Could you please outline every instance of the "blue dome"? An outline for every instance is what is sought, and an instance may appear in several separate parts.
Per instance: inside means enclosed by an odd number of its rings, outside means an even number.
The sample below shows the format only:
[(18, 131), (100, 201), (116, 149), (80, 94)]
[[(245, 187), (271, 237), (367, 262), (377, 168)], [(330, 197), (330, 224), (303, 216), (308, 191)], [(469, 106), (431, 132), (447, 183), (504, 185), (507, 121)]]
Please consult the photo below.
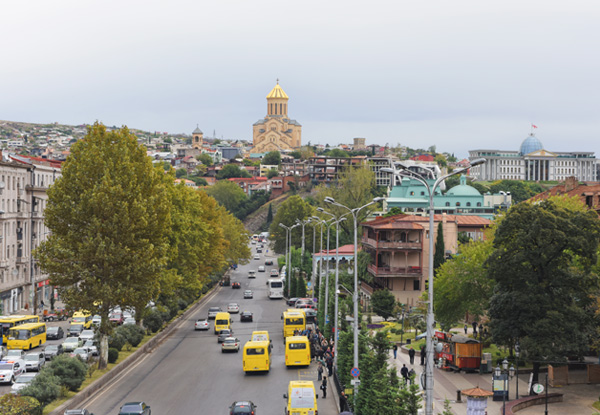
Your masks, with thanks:
[(543, 146), (540, 140), (532, 134), (530, 134), (522, 143), (519, 151), (520, 155), (525, 155), (535, 151), (542, 150)]

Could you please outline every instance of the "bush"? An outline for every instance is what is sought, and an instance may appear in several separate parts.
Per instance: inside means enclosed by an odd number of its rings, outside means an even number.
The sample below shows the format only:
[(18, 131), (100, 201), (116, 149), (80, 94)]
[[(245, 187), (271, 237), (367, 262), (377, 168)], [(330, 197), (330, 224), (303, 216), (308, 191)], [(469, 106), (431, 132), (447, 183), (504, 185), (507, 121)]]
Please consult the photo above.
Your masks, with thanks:
[[(63, 385), (69, 388), (70, 391), (77, 391), (85, 379), (88, 371), (87, 364), (82, 361), (78, 358), (74, 358), (64, 355), (59, 355), (51, 361), (46, 370), (53, 372), (51, 373), (59, 378), (59, 385)], [(36, 379), (40, 376), (38, 375)]]
[(117, 331), (118, 329), (113, 332), (113, 334), (109, 337), (108, 344), (109, 348), (114, 348), (118, 350), (116, 351), (120, 351), (123, 347), (127, 341), (127, 340), (123, 335), (121, 332)]
[(161, 329), (163, 325), (162, 313), (156, 309), (154, 309), (147, 313), (147, 316), (144, 318), (143, 325), (153, 333), (155, 333)]
[[(61, 380), (59, 377), (53, 374), (52, 370), (42, 370), (32, 381), (28, 386), (22, 389), (19, 393), (23, 396), (29, 396), (34, 398), (43, 406), (44, 406), (58, 398), (61, 388), (60, 384)], [(68, 359), (80, 361), (79, 359), (73, 358)]]
[(108, 353), (108, 363), (114, 363), (118, 360), (119, 352), (117, 349), (113, 348), (109, 348)]
[(136, 325), (125, 325), (116, 329), (116, 334), (117, 333), (125, 338), (126, 342), (130, 344), (131, 346), (136, 347), (140, 344), (143, 339), (145, 334), (145, 330), (141, 327)]
[(14, 415), (42, 415), (42, 406), (38, 400), (30, 396), (19, 396), (9, 393), (0, 397), (0, 413)]

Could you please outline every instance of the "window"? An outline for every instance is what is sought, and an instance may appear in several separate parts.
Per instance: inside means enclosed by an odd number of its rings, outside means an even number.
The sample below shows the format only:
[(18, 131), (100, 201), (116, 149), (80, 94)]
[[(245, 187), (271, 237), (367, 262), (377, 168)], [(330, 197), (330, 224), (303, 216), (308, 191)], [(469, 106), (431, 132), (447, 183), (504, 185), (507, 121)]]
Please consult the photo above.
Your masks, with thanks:
[(468, 207), (472, 206), (471, 205), (471, 202), (467, 202), (466, 205)]
[(456, 202), (456, 206), (461, 206), (460, 202)]
[(416, 291), (420, 291), (420, 281), (418, 279), (414, 279), (416, 280), (413, 280), (413, 289)]
[(477, 202), (477, 207), (481, 207), (481, 202)]
[(425, 192), (423, 191), (421, 191), (421, 195), (424, 196), (425, 194)]
[(445, 206), (449, 207), (450, 206), (450, 202), (446, 202), (445, 205)]
[(246, 354), (249, 355), (264, 355), (265, 353), (265, 349), (263, 348), (250, 348), (246, 349)]
[(289, 349), (292, 350), (306, 349), (306, 344), (304, 343), (290, 343), (289, 345)]
[(412, 196), (414, 196), (414, 191), (411, 191), (410, 194)]

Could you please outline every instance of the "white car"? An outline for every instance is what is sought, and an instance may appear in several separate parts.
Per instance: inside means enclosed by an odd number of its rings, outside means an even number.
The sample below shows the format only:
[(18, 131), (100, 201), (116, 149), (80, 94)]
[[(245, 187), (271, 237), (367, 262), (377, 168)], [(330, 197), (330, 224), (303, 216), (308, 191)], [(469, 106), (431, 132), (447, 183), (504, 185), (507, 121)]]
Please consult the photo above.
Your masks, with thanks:
[(39, 374), (37, 373), (23, 373), (16, 378), (11, 388), (11, 393), (17, 394), (20, 390), (29, 385), (34, 378)]
[(266, 266), (262, 265), (258, 267), (258, 272), (265, 272), (265, 267)]
[(135, 325), (136, 323), (136, 321), (134, 317), (128, 317), (124, 319), (123, 325)]
[(260, 256), (261, 255), (258, 254), (254, 255), (254, 260), (260, 260)]
[(240, 344), (240, 340), (236, 338), (232, 337), (226, 337), (222, 343), (222, 353), (224, 353), (227, 351), (232, 351), (239, 352)]
[(12, 385), (17, 376), (25, 373), (25, 362), (20, 359), (16, 359), (12, 360), (4, 360), (0, 362), (0, 383), (9, 383)]
[(97, 356), (99, 355), (98, 350), (96, 345), (95, 345), (93, 340), (89, 340), (84, 343), (83, 347), (88, 349), (90, 357), (91, 356)]
[(200, 319), (195, 322), (195, 330), (209, 330), (210, 326), (209, 321), (206, 319)]
[(18, 349), (11, 349), (6, 352), (6, 353), (2, 358), (2, 360), (12, 360), (17, 359), (21, 360), (24, 358), (25, 354), (24, 350)]
[(227, 312), (232, 313), (239, 313), (239, 305), (236, 303), (229, 303), (227, 307)]
[(92, 318), (92, 325), (99, 327), (101, 325), (101, 321), (102, 319), (100, 315), (94, 315)]
[(83, 347), (79, 347), (74, 350), (70, 355), (70, 357), (79, 357), (83, 362), (87, 362), (90, 356), (90, 352), (87, 348)]
[(43, 352), (33, 352), (25, 355), (24, 359), (25, 363), (25, 367), (26, 371), (35, 371), (39, 372), (45, 364), (45, 356)]
[(84, 330), (80, 333), (79, 338), (84, 342), (86, 342), (88, 340), (93, 340), (94, 338), (94, 331), (92, 330)]
[(63, 350), (66, 354), (66, 352), (71, 352), (77, 348), (82, 346), (83, 343), (79, 337), (68, 337), (63, 343)]

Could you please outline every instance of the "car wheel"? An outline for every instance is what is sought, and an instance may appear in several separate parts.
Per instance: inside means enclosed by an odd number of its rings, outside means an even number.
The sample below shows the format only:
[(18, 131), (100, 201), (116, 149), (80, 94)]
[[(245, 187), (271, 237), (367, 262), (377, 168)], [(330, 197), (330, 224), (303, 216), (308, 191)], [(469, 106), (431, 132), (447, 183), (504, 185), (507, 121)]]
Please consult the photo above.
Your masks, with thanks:
[(224, 350), (222, 348), (222, 353), (224, 353)]
[(10, 385), (14, 385), (13, 384), (15, 380), (14, 376), (11, 378)]

